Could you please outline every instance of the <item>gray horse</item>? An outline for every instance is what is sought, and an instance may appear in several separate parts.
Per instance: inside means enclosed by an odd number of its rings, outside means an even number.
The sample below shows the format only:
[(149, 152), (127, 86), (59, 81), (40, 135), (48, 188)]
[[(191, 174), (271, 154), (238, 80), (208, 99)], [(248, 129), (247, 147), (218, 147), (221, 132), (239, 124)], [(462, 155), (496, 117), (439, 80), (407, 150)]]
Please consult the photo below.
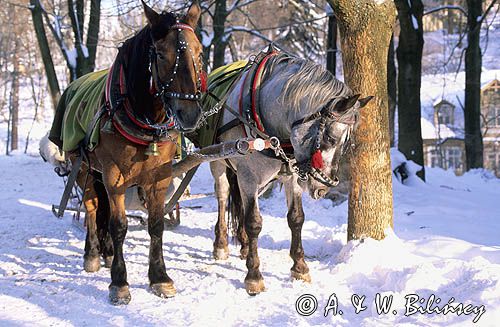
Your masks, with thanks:
[[(259, 270), (260, 263), (257, 251), (257, 243), (262, 224), (258, 201), (259, 194), (269, 183), (276, 179), (282, 182), (285, 188), (288, 210), (287, 218), (292, 237), (290, 253), (294, 263), (291, 269), (292, 279), (310, 281), (309, 268), (304, 260), (301, 233), (304, 217), (301, 197), (303, 191), (307, 190), (312, 198), (318, 199), (326, 195), (329, 189), (338, 183), (337, 173), (340, 159), (356, 125), (359, 111), (372, 97), (360, 99), (350, 89), (322, 67), (312, 62), (279, 53), (268, 62), (266, 77), (260, 87), (260, 119), (268, 135), (277, 137), (282, 140), (289, 140), (293, 148), (293, 159), (290, 163), (277, 156), (256, 152), (246, 157), (212, 162), (210, 168), (215, 180), (215, 187), (219, 211), (215, 230), (214, 253), (215, 259), (222, 260), (228, 258), (226, 211), (230, 191), (237, 207), (241, 209), (238, 230), (238, 238), (241, 244), (241, 259), (245, 258), (248, 271), (245, 280), (246, 291), (252, 296), (265, 290), (262, 274)], [(241, 86), (248, 72), (244, 72), (227, 98), (226, 104), (233, 109), (238, 107)], [(245, 137), (240, 125), (225, 131), (217, 141), (226, 141)], [(236, 119), (230, 112), (224, 111), (220, 126)], [(311, 162), (319, 159), (320, 165)], [(235, 180), (230, 180), (233, 173)]]

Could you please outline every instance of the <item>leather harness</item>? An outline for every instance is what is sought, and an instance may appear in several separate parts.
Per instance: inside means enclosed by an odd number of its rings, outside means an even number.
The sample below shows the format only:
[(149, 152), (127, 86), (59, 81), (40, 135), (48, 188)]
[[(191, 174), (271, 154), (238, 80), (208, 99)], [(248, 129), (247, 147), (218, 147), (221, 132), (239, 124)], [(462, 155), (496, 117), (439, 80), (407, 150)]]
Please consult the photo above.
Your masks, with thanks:
[[(265, 76), (270, 74), (268, 63), (275, 56), (279, 54), (271, 45), (268, 51), (259, 53), (247, 66), (243, 68), (240, 74), (240, 78), (236, 78), (233, 83), (236, 85), (238, 80), (241, 79), (244, 72), (247, 72), (239, 91), (238, 107), (239, 115), (234, 119), (218, 128), (216, 134), (216, 138), (233, 128), (241, 125), (244, 137), (261, 137), (267, 139), (269, 136), (260, 118), (260, 92), (262, 83), (265, 81)], [(293, 148), (289, 140), (280, 140), (280, 145), (287, 153), (287, 155), (293, 156)], [(260, 152), (271, 157), (276, 157), (272, 150), (265, 150)], [(225, 103), (227, 96), (222, 99), (216, 99)], [(217, 80), (213, 82), (215, 87), (219, 84)], [(209, 95), (215, 98), (217, 97), (209, 91)], [(232, 87), (227, 95), (233, 91)], [(224, 106), (223, 108), (229, 109)]]

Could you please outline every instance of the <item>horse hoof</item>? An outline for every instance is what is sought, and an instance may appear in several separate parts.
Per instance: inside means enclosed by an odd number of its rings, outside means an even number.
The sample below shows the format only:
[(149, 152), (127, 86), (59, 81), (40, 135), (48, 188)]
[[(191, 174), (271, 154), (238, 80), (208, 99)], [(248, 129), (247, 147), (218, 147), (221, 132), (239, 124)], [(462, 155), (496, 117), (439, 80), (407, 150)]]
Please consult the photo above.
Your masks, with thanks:
[(300, 280), (309, 283), (311, 283), (311, 277), (309, 273), (298, 273), (300, 272), (291, 271), (291, 279), (294, 280)]
[(221, 248), (214, 249), (213, 254), (215, 260), (227, 260), (229, 256), (229, 251), (227, 247), (226, 248), (219, 249)]
[(150, 286), (153, 294), (162, 298), (170, 298), (175, 296), (176, 295), (176, 291), (175, 287), (172, 282), (170, 283), (161, 283), (153, 284)]
[(245, 280), (245, 287), (247, 292), (250, 296), (254, 296), (264, 291), (265, 290), (265, 286), (262, 278), (259, 280)]
[(128, 286), (120, 286), (122, 287), (111, 285), (109, 288), (109, 299), (112, 305), (125, 305), (129, 303), (131, 299), (131, 297)]
[(104, 257), (104, 267), (107, 268), (111, 268), (113, 259), (113, 256), (108, 256), (110, 257)]
[(98, 257), (85, 257), (84, 260), (84, 269), (85, 271), (90, 273), (97, 272), (100, 268), (100, 258)]

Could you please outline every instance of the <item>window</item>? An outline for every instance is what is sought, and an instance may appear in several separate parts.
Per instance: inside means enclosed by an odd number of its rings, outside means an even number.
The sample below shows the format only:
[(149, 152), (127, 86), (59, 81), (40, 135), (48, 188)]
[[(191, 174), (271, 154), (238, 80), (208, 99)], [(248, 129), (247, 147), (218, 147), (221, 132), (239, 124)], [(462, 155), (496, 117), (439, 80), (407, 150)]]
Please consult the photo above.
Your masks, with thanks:
[(434, 149), (432, 150), (430, 150), (429, 155), (430, 155), (430, 159), (431, 167), (441, 167), (440, 161), (440, 156), (438, 150)]
[(500, 171), (500, 153), (489, 153), (487, 156), (487, 161), (485, 164), (486, 168), (496, 173), (499, 171)]
[(462, 169), (462, 150), (458, 147), (451, 147), (445, 150), (445, 161), (446, 165), (445, 169), (451, 169), (449, 168), (456, 170)]
[(486, 120), (487, 122), (487, 126), (492, 127), (500, 127), (500, 108), (490, 108), (488, 111)]
[(453, 110), (454, 109), (452, 105), (446, 104), (441, 104), (440, 106), (436, 107), (437, 121), (438, 124), (451, 125), (455, 124), (454, 123)]

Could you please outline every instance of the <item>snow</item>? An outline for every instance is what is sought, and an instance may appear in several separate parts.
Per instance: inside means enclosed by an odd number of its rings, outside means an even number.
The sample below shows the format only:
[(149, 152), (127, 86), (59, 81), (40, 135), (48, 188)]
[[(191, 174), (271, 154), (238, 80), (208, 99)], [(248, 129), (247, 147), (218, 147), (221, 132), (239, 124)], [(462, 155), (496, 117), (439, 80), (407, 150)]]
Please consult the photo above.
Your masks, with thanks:
[[(114, 307), (107, 302), (107, 289), (110, 279), (109, 270), (104, 268), (94, 274), (84, 273), (82, 267), (84, 235), (72, 225), (70, 214), (61, 220), (54, 218), (49, 205), (58, 202), (63, 190), (62, 182), (38, 156), (16, 153), (12, 156), (0, 156), (0, 176), (2, 183), (0, 221), (0, 318), (2, 325), (109, 325), (113, 326), (134, 325), (220, 325), (222, 318), (225, 325), (277, 325), (281, 326), (334, 325), (344, 326), (415, 325), (468, 326), (478, 315), (437, 314), (404, 316), (406, 296), (413, 293), (426, 298), (433, 294), (445, 304), (450, 300), (485, 308), (485, 313), (479, 319), (478, 326), (494, 326), (500, 318), (500, 253), (498, 195), (500, 191), (500, 181), (484, 171), (472, 171), (459, 178), (449, 172), (433, 168), (426, 168), (427, 183), (420, 182), (412, 175), (413, 183), (402, 185), (394, 178), (394, 231), (388, 229), (385, 240), (346, 241), (347, 203), (334, 208), (329, 200), (315, 201), (304, 195), (306, 219), (303, 230), (303, 243), (313, 282), (309, 284), (289, 281), (289, 271), (293, 261), (289, 258), (290, 234), (287, 226), (285, 196), (277, 187), (269, 199), (260, 199), (264, 222), (259, 241), (259, 254), (267, 291), (255, 297), (249, 297), (244, 290), (245, 263), (238, 258), (238, 246), (230, 245), (231, 256), (228, 261), (214, 261), (211, 254), (217, 205), (212, 192), (213, 181), (206, 165), (201, 167), (191, 184), (191, 191), (200, 197), (182, 202), (181, 225), (174, 231), (166, 231), (164, 237), (164, 252), (169, 274), (174, 280), (178, 291), (177, 297), (166, 300), (158, 298), (148, 291), (147, 262), (149, 237), (144, 227), (131, 219), (124, 248), (132, 299), (127, 307)], [(303, 294), (315, 295), (318, 303), (317, 311), (309, 316), (299, 316), (295, 309), (295, 301)], [(397, 310), (397, 314), (378, 314), (373, 301), (377, 294), (394, 297), (391, 310)], [(334, 292), (343, 315), (323, 315), (325, 306)], [(364, 305), (367, 309), (355, 315), (351, 301), (353, 294), (366, 297)], [(392, 154), (394, 163), (405, 161), (404, 156), (393, 149)]]
[(439, 124), (437, 127), (435, 126), (425, 118), (421, 118), (421, 127), (422, 139), (434, 139), (443, 140), (447, 138), (453, 138), (457, 136), (450, 128), (443, 124)]
[(64, 50), (66, 51), (66, 53), (70, 67), (75, 68), (76, 68), (77, 64), (77, 53), (76, 48), (72, 48), (68, 50)]
[(412, 25), (414, 29), (414, 30), (418, 30), (418, 22), (416, 18), (412, 13), (411, 15)]

